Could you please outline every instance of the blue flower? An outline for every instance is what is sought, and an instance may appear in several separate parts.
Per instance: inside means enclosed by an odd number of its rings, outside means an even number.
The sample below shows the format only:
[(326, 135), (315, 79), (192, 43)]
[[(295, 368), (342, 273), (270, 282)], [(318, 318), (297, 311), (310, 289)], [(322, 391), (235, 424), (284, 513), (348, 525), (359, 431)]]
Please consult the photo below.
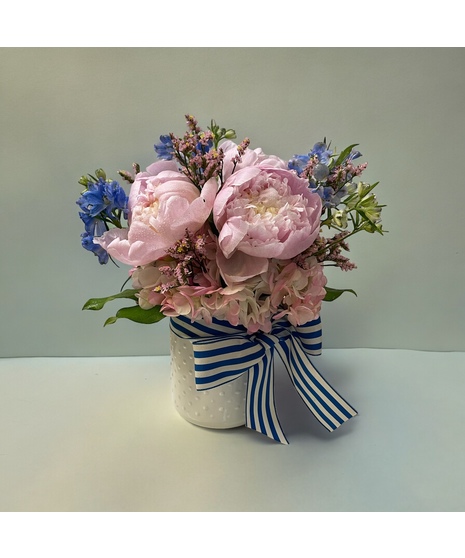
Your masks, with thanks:
[(93, 217), (85, 213), (80, 212), (79, 215), (84, 224), (86, 232), (91, 235), (97, 237), (102, 235), (108, 229), (106, 226), (104, 221), (99, 217)]
[(327, 165), (323, 163), (319, 163), (314, 167), (313, 171), (313, 175), (314, 179), (318, 181), (322, 181), (326, 179), (328, 176), (330, 171)]
[(106, 182), (104, 189), (105, 197), (110, 201), (111, 207), (111, 212), (120, 211), (122, 212), (124, 219), (128, 219), (128, 197), (126, 193), (122, 187), (115, 181), (110, 182)]
[(327, 165), (329, 163), (331, 156), (333, 152), (327, 148), (326, 143), (322, 142), (317, 142), (313, 147), (313, 148), (309, 154), (310, 157), (315, 156), (318, 158), (319, 162)]
[(107, 252), (99, 245), (93, 242), (94, 235), (87, 233), (89, 232), (85, 232), (81, 234), (81, 241), (82, 247), (89, 251), (93, 252), (98, 258), (100, 264), (105, 264), (108, 262), (109, 256)]
[(294, 156), (288, 163), (288, 168), (297, 172), (298, 176), (300, 176), (304, 170), (308, 163), (310, 159), (309, 155), (294, 155)]
[(174, 150), (170, 135), (160, 135), (160, 143), (154, 145), (154, 148), (157, 154), (158, 158), (166, 160), (172, 160), (174, 155)]
[(108, 253), (99, 245), (93, 242), (94, 237), (98, 237), (104, 234), (108, 229), (104, 221), (99, 216), (93, 217), (88, 214), (79, 212), (79, 215), (85, 226), (85, 232), (81, 234), (81, 243), (83, 248), (94, 253), (98, 258), (100, 264), (106, 264), (108, 261)]
[(350, 161), (358, 158), (362, 156), (362, 154), (360, 151), (352, 149), (347, 159), (348, 160)]
[(88, 182), (87, 189), (76, 202), (85, 214), (91, 217), (94, 217), (105, 211), (109, 202), (104, 200), (104, 188), (105, 182), (103, 179), (99, 179), (98, 183)]
[(304, 155), (295, 155), (288, 163), (288, 168), (297, 172), (298, 176), (300, 176), (309, 162), (312, 157), (316, 157), (321, 164), (327, 165), (330, 161), (333, 152), (327, 148), (327, 144), (323, 142), (319, 142), (314, 145), (312, 149), (308, 154)]
[(107, 222), (118, 225), (122, 214), (126, 220), (128, 216), (128, 197), (122, 187), (115, 181), (107, 181), (101, 177), (95, 182), (88, 180), (86, 184), (86, 189), (81, 195), (77, 202), (81, 210), (79, 216), (84, 224), (85, 232), (81, 234), (81, 243), (83, 247), (98, 256), (100, 265), (108, 263), (108, 254), (101, 246), (94, 244), (93, 239), (102, 235), (108, 229)]
[(89, 181), (87, 185), (87, 190), (83, 192), (81, 196), (76, 202), (81, 208), (83, 213), (91, 217), (95, 217), (99, 215), (107, 217), (111, 219), (114, 215), (116, 211), (122, 211), (124, 218), (127, 218), (128, 210), (128, 198), (122, 187), (115, 181), (106, 181), (100, 177), (96, 183)]
[(209, 139), (207, 142), (203, 141), (198, 141), (196, 146), (196, 150), (200, 153), (203, 154), (208, 153), (213, 146), (213, 140)]
[(316, 193), (321, 197), (323, 204), (323, 208), (334, 208), (338, 206), (343, 198), (348, 194), (347, 188), (345, 186), (340, 189), (336, 192), (334, 190), (331, 186), (323, 186), (325, 187), (312, 188), (312, 192)]

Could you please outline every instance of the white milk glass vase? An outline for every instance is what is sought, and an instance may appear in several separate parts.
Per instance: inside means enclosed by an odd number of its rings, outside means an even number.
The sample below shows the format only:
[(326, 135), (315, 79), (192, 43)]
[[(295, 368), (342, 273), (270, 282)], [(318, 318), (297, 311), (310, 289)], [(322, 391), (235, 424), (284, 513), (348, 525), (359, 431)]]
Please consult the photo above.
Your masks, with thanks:
[(238, 427), (244, 425), (246, 420), (245, 413), (247, 386), (247, 373), (238, 378), (215, 388), (200, 391), (196, 390), (194, 364), (194, 355), (192, 343), (187, 339), (178, 336), (171, 330), (170, 332), (171, 376), (171, 388), (174, 405), (178, 413), (186, 420), (198, 426), (215, 429), (225, 429)]

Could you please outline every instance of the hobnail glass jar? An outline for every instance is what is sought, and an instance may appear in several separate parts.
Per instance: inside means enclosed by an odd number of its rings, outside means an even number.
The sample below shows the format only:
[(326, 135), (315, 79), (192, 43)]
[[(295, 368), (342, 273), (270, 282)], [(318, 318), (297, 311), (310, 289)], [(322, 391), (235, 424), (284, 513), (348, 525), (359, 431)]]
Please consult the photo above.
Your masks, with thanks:
[(171, 389), (175, 408), (184, 419), (198, 426), (216, 429), (223, 429), (239, 427), (245, 424), (245, 410), (247, 386), (247, 374), (218, 387), (202, 391), (197, 391), (195, 383), (194, 360), (193, 347), (189, 340), (180, 337), (170, 331), (171, 373)]

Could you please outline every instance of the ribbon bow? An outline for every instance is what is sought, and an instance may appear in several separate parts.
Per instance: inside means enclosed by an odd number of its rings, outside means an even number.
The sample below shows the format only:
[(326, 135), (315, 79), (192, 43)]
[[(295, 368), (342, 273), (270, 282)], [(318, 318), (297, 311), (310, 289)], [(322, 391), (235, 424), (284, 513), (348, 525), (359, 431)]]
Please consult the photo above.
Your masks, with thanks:
[(255, 334), (247, 334), (246, 329), (241, 326), (233, 326), (227, 322), (214, 319), (211, 326), (201, 322), (194, 322), (183, 316), (170, 319), (170, 327), (173, 333), (190, 341), (193, 346), (196, 389), (200, 391), (214, 388), (234, 380), (243, 374), (248, 373), (246, 404), (246, 426), (284, 444), (289, 443), (282, 429), (276, 412), (274, 396), (273, 360), (275, 350), (282, 360), (296, 390), (308, 408), (327, 430), (332, 431), (357, 414), (356, 410), (343, 399), (325, 380), (311, 362), (309, 356), (321, 355), (321, 320), (318, 318), (301, 326), (292, 326), (285, 320), (276, 321), (270, 333), (259, 332)]

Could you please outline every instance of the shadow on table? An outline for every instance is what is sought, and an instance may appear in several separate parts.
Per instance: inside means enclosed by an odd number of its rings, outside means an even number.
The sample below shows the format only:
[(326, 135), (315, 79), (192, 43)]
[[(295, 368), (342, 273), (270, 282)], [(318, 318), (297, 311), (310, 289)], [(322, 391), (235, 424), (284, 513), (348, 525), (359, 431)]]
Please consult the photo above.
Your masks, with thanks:
[[(357, 427), (357, 420), (350, 420), (342, 425), (335, 431), (329, 432), (315, 417), (302, 400), (294, 387), (288, 374), (281, 364), (275, 362), (275, 401), (278, 417), (285, 434), (291, 445), (294, 438), (308, 439), (317, 438), (328, 443), (340, 437), (350, 435), (353, 429)], [(274, 445), (278, 443), (266, 436), (245, 427), (241, 427), (228, 430), (221, 430), (221, 436), (252, 436), (255, 443), (270, 444)], [(339, 393), (345, 393), (350, 383), (350, 379), (347, 375), (341, 374), (335, 378), (334, 371), (331, 376), (321, 369), (320, 371)]]

